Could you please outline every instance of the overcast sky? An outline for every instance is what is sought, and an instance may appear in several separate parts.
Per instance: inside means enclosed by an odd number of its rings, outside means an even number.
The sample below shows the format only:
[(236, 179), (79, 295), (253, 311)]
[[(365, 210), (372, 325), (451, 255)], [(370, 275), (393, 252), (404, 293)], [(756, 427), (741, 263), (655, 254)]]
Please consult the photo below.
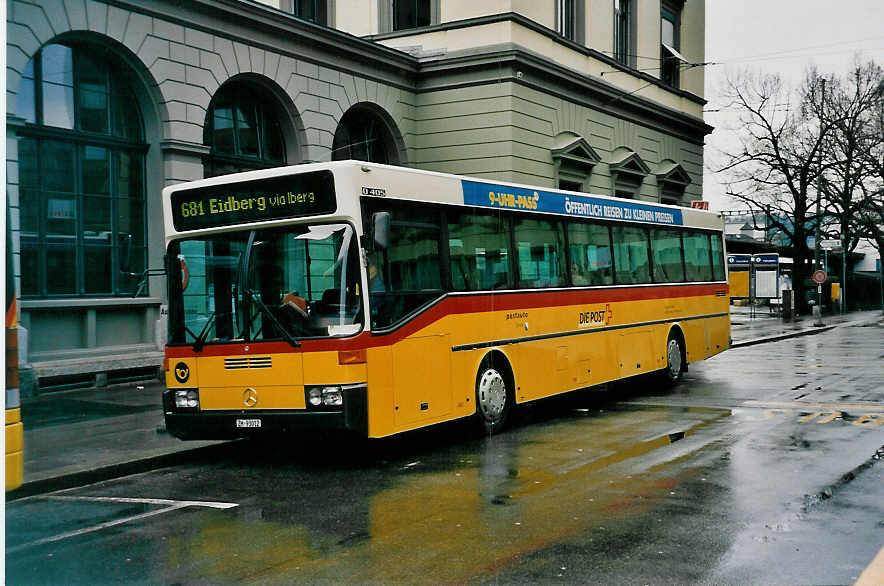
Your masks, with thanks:
[(713, 210), (738, 209), (738, 205), (726, 198), (721, 184), (707, 168), (717, 161), (716, 148), (726, 144), (731, 131), (726, 128), (734, 118), (734, 112), (711, 112), (723, 106), (719, 94), (726, 73), (746, 68), (766, 73), (779, 73), (797, 87), (808, 65), (815, 64), (821, 71), (842, 74), (849, 69), (857, 52), (864, 60), (873, 59), (884, 66), (884, 0), (706, 0), (706, 61), (721, 64), (706, 66), (705, 74), (706, 122), (717, 128), (707, 139), (705, 155), (707, 170), (704, 177), (704, 195)]

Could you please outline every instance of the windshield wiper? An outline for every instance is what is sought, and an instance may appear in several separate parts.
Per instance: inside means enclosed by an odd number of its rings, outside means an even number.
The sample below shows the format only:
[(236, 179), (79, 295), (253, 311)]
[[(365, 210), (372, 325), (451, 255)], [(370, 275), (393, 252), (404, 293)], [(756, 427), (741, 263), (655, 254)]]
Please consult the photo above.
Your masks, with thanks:
[(267, 306), (260, 298), (258, 292), (251, 290), (246, 290), (249, 296), (256, 304), (263, 313), (269, 317), (283, 335), (288, 343), (294, 347), (300, 347), (301, 344), (282, 323), (274, 313)]
[(209, 319), (204, 326), (197, 337), (192, 347), (194, 352), (200, 352), (203, 348), (205, 344), (205, 340), (212, 325), (215, 321), (217, 313), (217, 310), (210, 315)]

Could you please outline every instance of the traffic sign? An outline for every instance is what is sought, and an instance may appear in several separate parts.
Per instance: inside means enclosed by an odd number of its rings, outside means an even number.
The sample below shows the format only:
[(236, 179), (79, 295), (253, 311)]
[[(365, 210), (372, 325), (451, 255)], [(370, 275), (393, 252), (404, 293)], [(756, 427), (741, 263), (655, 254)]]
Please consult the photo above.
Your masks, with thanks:
[(836, 239), (825, 239), (820, 241), (820, 247), (826, 250), (837, 250), (841, 249), (841, 241)]
[(812, 276), (813, 281), (819, 284), (825, 283), (827, 277), (826, 272), (822, 270), (816, 270)]

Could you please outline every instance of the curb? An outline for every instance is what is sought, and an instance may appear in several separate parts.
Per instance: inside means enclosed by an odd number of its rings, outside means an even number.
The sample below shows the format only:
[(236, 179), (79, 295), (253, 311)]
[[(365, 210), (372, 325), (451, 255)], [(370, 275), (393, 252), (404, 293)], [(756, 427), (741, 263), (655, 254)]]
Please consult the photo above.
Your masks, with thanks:
[(816, 327), (813, 329), (808, 329), (771, 336), (747, 340), (740, 342), (732, 343), (730, 347), (731, 349), (761, 344), (763, 343), (774, 342), (791, 338), (814, 335), (831, 330), (844, 324), (835, 324), (835, 325)]
[(170, 453), (104, 466), (99, 468), (26, 482), (16, 489), (6, 493), (6, 503), (32, 496), (66, 489), (82, 487), (87, 485), (175, 465), (185, 464), (220, 451), (232, 442), (223, 442), (218, 444), (182, 450)]
[(776, 335), (757, 338), (734, 343), (730, 345), (730, 349), (783, 340), (797, 337), (814, 335), (832, 330), (838, 327), (847, 326), (855, 326), (883, 322), (877, 317), (867, 319), (862, 319), (854, 321), (847, 321), (825, 326), (814, 326), (811, 328)]

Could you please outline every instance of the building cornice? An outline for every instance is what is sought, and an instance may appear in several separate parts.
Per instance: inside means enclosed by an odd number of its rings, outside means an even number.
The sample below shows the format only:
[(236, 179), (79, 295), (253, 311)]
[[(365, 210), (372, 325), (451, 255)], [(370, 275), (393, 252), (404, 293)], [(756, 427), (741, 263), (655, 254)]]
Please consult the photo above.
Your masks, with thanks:
[(511, 22), (543, 36), (578, 53), (602, 62), (611, 67), (617, 72), (624, 73), (656, 86), (678, 96), (689, 100), (702, 106), (707, 103), (705, 99), (690, 92), (669, 86), (657, 78), (646, 73), (625, 65), (605, 53), (567, 39), (556, 32), (518, 13), (509, 12), (466, 19), (425, 27), (363, 37), (376, 41), (380, 41), (431, 33), (442, 32), (507, 22)]
[(211, 154), (211, 147), (207, 145), (172, 139), (163, 139), (160, 144), (161, 150), (165, 153), (171, 153), (182, 154), (199, 157)]
[(621, 89), (607, 82), (560, 65), (542, 55), (528, 51), (518, 45), (508, 44), (492, 47), (483, 47), (481, 51), (468, 51), (422, 62), (418, 93), (475, 86), (506, 81), (526, 86), (543, 93), (550, 94), (621, 119), (637, 120), (662, 132), (702, 145), (705, 137), (714, 128), (700, 119)]
[[(409, 89), (419, 68), (418, 60), (405, 53), (344, 32), (307, 21), (260, 3), (247, 0), (163, 0), (102, 0), (107, 4), (220, 37), (229, 39), (339, 71), (354, 72), (367, 78), (405, 89)], [(261, 35), (245, 34), (255, 30), (261, 31), (268, 39), (262, 39)], [(271, 38), (279, 39), (283, 42), (270, 42)]]
[[(420, 59), (399, 50), (387, 47), (374, 41), (503, 22), (511, 22), (549, 38), (562, 45), (699, 104), (706, 102), (694, 94), (666, 86), (660, 80), (624, 66), (607, 55), (565, 39), (551, 30), (519, 14), (506, 13), (362, 38), (338, 30), (308, 22), (262, 4), (247, 0), (104, 0), (107, 4), (196, 30), (339, 71), (351, 73), (410, 92), (426, 92), (505, 81), (512, 81), (619, 118), (638, 117), (642, 123), (700, 144), (713, 129), (700, 119), (623, 89), (604, 80), (561, 65), (548, 57), (514, 44), (485, 46), (437, 57)], [(180, 152), (180, 145), (166, 145)]]

